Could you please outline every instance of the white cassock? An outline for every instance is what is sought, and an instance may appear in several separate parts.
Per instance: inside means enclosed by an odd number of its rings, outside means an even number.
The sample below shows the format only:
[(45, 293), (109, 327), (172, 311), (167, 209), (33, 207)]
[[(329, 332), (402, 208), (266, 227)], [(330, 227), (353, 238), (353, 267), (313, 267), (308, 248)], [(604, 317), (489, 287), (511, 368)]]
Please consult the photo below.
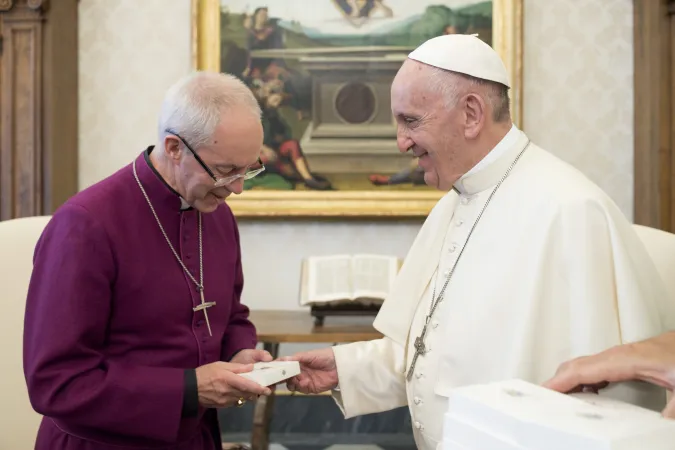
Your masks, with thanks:
[[(574, 357), (595, 353), (613, 346), (654, 336), (672, 327), (673, 307), (667, 300), (661, 279), (629, 222), (605, 193), (572, 167), (531, 143), (525, 134), (514, 126), (494, 150), (470, 172), (436, 205), (417, 236), (391, 291), (373, 325), (386, 336), (383, 340), (334, 346), (339, 380), (339, 392), (333, 393), (346, 418), (409, 405), (417, 446), (421, 449), (435, 449), (442, 436), (443, 415), (447, 409), (447, 394), (453, 387), (517, 378), (540, 384), (552, 376), (561, 363)], [(629, 383), (602, 391), (617, 398), (656, 409), (666, 404), (664, 391), (643, 383)], [(428, 352), (419, 358), (410, 382), (405, 375), (415, 352), (414, 341), (419, 336), (429, 312), (434, 285), (437, 295), (464, 245), (463, 252), (445, 292), (430, 322), (424, 342)], [(469, 233), (493, 190), (522, 150), (526, 149), (488, 205), (468, 242)]]

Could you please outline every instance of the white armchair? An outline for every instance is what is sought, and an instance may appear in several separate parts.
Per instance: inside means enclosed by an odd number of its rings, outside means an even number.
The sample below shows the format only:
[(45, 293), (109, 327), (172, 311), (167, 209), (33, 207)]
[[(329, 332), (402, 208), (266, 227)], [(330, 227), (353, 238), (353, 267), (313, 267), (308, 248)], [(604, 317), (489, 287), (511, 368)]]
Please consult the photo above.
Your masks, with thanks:
[(23, 324), (27, 291), (32, 269), (32, 261), (35, 245), (51, 216), (39, 216), (0, 221), (0, 284), (2, 288), (0, 296), (1, 305), (0, 322), (0, 370), (2, 382), (0, 386), (0, 449), (29, 450), (34, 448), (36, 434), (42, 417), (33, 410), (28, 397), (22, 361)]

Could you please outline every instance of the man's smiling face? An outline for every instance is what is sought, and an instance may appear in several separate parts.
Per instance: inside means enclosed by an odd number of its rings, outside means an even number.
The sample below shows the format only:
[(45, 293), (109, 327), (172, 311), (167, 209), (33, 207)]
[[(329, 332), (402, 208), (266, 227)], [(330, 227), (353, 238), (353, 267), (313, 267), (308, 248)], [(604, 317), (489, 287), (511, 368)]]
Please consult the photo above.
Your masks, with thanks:
[[(445, 191), (451, 189), (453, 184), (466, 170), (462, 161), (462, 154), (465, 147), (464, 127), (465, 119), (463, 111), (457, 107), (447, 107), (449, 99), (439, 93), (435, 88), (437, 81), (432, 79), (436, 74), (427, 66), (412, 60), (406, 60), (393, 81), (391, 91), (392, 111), (397, 123), (397, 145), (401, 152), (410, 152), (419, 159), (419, 167), (424, 170), (424, 178), (427, 185)], [(448, 77), (448, 83), (454, 78)]]

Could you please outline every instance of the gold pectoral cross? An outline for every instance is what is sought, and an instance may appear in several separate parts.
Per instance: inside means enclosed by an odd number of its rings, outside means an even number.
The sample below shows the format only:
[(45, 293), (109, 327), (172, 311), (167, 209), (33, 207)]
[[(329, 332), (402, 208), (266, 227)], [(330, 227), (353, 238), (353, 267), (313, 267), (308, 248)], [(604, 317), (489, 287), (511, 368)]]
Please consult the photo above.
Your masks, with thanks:
[(205, 302), (203, 288), (199, 288), (200, 296), (201, 300), (201, 304), (193, 308), (193, 311), (197, 312), (198, 311), (203, 310), (208, 329), (210, 337), (212, 333), (208, 316), (207, 308), (215, 306), (216, 302)]
[(412, 373), (413, 374), (418, 357), (426, 353), (426, 347), (424, 343), (424, 338), (426, 334), (428, 322), (429, 322), (430, 316), (427, 316), (426, 322), (420, 335), (416, 338), (414, 343), (415, 353), (410, 367), (406, 377), (409, 382), (412, 377)]

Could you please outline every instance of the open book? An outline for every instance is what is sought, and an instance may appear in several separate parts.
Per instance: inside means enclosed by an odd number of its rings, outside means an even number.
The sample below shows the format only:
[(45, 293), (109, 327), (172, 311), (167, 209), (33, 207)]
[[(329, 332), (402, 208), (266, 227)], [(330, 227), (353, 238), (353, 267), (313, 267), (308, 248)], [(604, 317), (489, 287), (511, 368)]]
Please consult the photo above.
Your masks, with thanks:
[(337, 304), (355, 302), (369, 305), (382, 303), (388, 294), (400, 267), (402, 261), (395, 256), (362, 254), (355, 255), (338, 255), (309, 257), (303, 260), (301, 274), (300, 297), (300, 304), (304, 306), (313, 305)]

